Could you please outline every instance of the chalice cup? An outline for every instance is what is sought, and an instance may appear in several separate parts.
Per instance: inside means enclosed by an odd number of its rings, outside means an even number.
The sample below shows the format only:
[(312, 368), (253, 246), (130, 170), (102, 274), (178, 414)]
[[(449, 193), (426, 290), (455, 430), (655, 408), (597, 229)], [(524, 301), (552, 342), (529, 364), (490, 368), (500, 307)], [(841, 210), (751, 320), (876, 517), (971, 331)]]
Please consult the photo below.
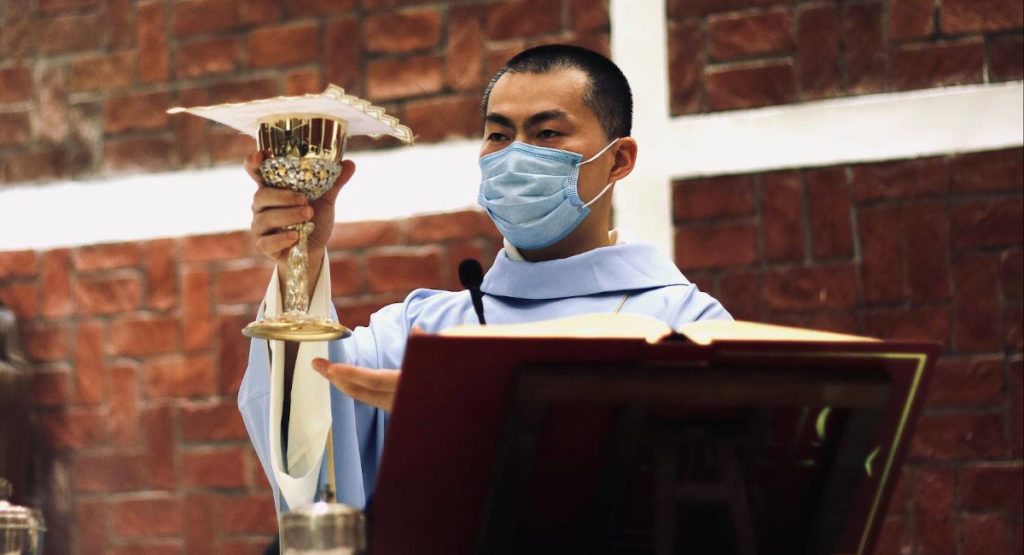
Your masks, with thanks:
[[(271, 117), (260, 122), (257, 137), (257, 143), (265, 158), (260, 167), (260, 172), (266, 185), (303, 193), (311, 200), (317, 199), (333, 186), (341, 171), (340, 163), (347, 143), (348, 125), (346, 121), (319, 116), (288, 115)], [(288, 252), (284, 292), (284, 306), (281, 314), (252, 322), (243, 329), (243, 335), (256, 338), (295, 341), (317, 341), (337, 339), (350, 335), (351, 331), (340, 323), (308, 314), (309, 301), (308, 286), (309, 238), (314, 229), (314, 222), (308, 221), (283, 228), (298, 232), (298, 241)]]

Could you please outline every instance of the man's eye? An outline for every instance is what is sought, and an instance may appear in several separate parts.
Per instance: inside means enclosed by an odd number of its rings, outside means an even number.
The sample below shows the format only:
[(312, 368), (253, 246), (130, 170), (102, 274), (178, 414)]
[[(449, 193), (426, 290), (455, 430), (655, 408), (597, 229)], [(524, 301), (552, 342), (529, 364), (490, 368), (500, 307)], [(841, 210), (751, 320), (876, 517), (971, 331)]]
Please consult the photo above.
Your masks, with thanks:
[(561, 133), (557, 131), (550, 129), (546, 129), (538, 133), (538, 137), (541, 138), (548, 139), (557, 137), (561, 135)]
[(499, 133), (496, 132), (488, 134), (487, 138), (488, 141), (504, 141), (508, 139), (506, 135)]

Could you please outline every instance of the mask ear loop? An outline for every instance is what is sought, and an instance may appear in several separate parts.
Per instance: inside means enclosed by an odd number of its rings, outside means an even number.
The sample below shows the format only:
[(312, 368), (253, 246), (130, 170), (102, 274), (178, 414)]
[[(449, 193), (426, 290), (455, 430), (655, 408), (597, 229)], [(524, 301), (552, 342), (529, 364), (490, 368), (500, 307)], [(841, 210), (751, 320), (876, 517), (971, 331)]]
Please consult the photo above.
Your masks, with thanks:
[[(578, 164), (577, 167), (578, 167), (591, 162), (603, 154), (612, 146), (618, 142), (619, 138), (616, 138), (608, 144), (600, 151), (589, 159)], [(583, 205), (580, 209), (585, 209), (598, 200), (606, 193), (615, 182), (613, 181), (607, 184), (596, 197)]]
[(581, 210), (588, 207), (595, 202), (601, 198), (610, 188), (615, 182), (614, 181), (608, 183), (601, 191), (597, 196), (590, 201), (584, 204), (581, 208)]
[(608, 144), (596, 154), (589, 159), (585, 161), (578, 163), (577, 166), (578, 167), (591, 162), (603, 154), (612, 146), (617, 143), (620, 138), (616, 138)]

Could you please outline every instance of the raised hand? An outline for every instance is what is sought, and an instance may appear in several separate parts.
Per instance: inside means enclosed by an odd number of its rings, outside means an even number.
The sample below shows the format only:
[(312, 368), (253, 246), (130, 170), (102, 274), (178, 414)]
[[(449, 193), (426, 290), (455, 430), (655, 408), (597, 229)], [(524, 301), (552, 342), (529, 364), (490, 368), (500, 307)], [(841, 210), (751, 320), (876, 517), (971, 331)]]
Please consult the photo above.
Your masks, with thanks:
[(266, 185), (258, 170), (265, 157), (261, 151), (255, 151), (245, 158), (245, 170), (259, 186), (253, 197), (252, 211), (253, 215), (251, 228), (257, 250), (277, 263), (281, 276), (285, 275), (288, 251), (298, 240), (298, 231), (281, 229), (286, 226), (312, 221), (315, 226), (310, 236), (309, 265), (307, 269), (309, 294), (311, 294), (322, 262), (323, 248), (327, 243), (333, 228), (336, 199), (341, 189), (354, 174), (355, 164), (349, 160), (341, 161), (342, 171), (332, 187), (319, 198), (311, 201), (302, 193)]

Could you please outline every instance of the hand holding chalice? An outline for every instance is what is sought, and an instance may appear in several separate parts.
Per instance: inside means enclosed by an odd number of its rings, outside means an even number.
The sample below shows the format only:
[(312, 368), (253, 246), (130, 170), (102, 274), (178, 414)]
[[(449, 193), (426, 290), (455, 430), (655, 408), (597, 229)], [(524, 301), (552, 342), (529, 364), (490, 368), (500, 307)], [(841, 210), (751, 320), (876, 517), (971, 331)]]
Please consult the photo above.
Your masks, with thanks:
[[(411, 131), (381, 109), (346, 93), (332, 84), (322, 94), (265, 99), (242, 103), (193, 108), (173, 108), (170, 113), (188, 112), (226, 124), (255, 137), (264, 158), (258, 169), (265, 185), (302, 193), (311, 201), (318, 199), (332, 187), (342, 172), (341, 162), (349, 135), (392, 135), (409, 145), (412, 141)], [(307, 268), (309, 264), (309, 236), (315, 230), (312, 220), (283, 228), (296, 232), (299, 238), (287, 255), (283, 309), (280, 314), (265, 317), (246, 326), (242, 333), (251, 337), (297, 341), (319, 341), (347, 336), (350, 332), (344, 325), (308, 314), (309, 290)]]

